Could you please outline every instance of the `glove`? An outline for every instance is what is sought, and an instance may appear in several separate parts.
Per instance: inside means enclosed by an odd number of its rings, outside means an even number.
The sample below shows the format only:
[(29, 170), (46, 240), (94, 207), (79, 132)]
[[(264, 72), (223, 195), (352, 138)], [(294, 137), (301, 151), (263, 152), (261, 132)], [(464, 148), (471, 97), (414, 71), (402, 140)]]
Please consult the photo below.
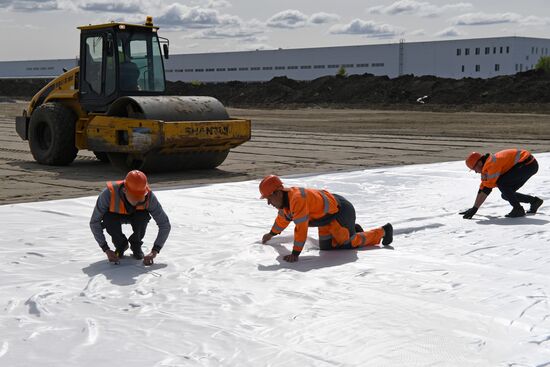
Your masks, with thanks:
[(470, 219), (475, 215), (478, 210), (478, 208), (474, 207), (468, 209), (459, 213), (459, 214), (463, 215), (463, 218), (466, 219)]
[(108, 258), (109, 262), (113, 262), (115, 263), (119, 261), (119, 258), (115, 252), (110, 249), (109, 249), (105, 251), (105, 253)]

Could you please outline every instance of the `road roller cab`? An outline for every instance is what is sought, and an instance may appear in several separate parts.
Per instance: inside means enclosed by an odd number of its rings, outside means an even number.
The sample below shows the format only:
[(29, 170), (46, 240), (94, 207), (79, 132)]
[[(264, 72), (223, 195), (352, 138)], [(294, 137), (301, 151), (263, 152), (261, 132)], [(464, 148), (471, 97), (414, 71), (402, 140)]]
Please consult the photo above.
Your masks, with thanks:
[(168, 59), (168, 40), (158, 37), (157, 29), (149, 16), (144, 25), (113, 23), (78, 27), (81, 31), (79, 67), (69, 70), (49, 83), (33, 97), (27, 109), (16, 120), (16, 130), (22, 139), (28, 140), (32, 155), (38, 163), (52, 165), (68, 165), (74, 160), (79, 150), (92, 150), (97, 158), (126, 170), (137, 169), (150, 172), (159, 171), (216, 167), (224, 161), (230, 149), (250, 140), (251, 128), (249, 120), (230, 118), (222, 104), (213, 97), (196, 97), (166, 96), (163, 57)]
[(113, 101), (122, 96), (134, 95), (139, 96), (154, 96), (164, 94), (165, 90), (165, 76), (160, 44), (164, 46), (164, 57), (168, 59), (168, 40), (159, 38), (157, 34), (158, 27), (153, 26), (150, 16), (144, 25), (113, 23), (77, 27), (81, 30), (80, 45), (80, 71), (79, 75), (80, 89), (80, 101), (85, 110), (92, 112), (106, 112)]

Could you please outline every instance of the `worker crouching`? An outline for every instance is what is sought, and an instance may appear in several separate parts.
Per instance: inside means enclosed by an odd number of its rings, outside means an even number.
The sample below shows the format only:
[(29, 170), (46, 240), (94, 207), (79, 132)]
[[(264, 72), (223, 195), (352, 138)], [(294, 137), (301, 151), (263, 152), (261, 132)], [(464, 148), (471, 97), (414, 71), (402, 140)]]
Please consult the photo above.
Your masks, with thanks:
[(265, 234), (261, 240), (264, 244), (280, 233), (293, 221), (295, 225), (293, 250), (291, 254), (284, 256), (284, 260), (290, 262), (297, 261), (307, 238), (308, 227), (318, 227), (320, 250), (349, 249), (365, 246), (373, 246), (381, 243), (388, 247), (393, 240), (393, 228), (390, 223), (375, 229), (364, 231), (361, 226), (355, 223), (356, 217), (355, 210), (352, 204), (340, 195), (332, 194), (328, 191), (295, 187), (285, 188), (279, 177), (274, 175), (269, 175), (262, 180), (259, 186), (262, 199), (267, 199), (267, 203), (273, 206), (279, 210), (278, 214), (270, 232)]
[[(93, 234), (99, 245), (105, 253), (109, 261), (117, 263), (127, 249), (131, 249), (134, 259), (143, 260), (144, 265), (153, 265), (153, 260), (160, 251), (168, 237), (171, 228), (169, 220), (161, 205), (148, 185), (146, 176), (142, 171), (134, 170), (129, 172), (123, 181), (108, 182), (107, 186), (99, 196), (90, 221), (90, 226)], [(144, 256), (142, 249), (142, 240), (145, 235), (151, 215), (158, 226), (158, 233), (150, 254)], [(122, 231), (122, 224), (130, 224), (134, 232), (128, 239)], [(115, 250), (110, 249), (103, 233), (103, 227), (111, 237)]]
[(528, 213), (536, 213), (539, 207), (543, 204), (543, 200), (537, 197), (517, 192), (532, 176), (538, 172), (538, 164), (534, 156), (526, 150), (514, 149), (509, 149), (492, 154), (488, 153), (483, 155), (474, 151), (467, 157), (466, 162), (467, 167), (481, 175), (481, 183), (473, 207), (459, 213), (466, 219), (472, 218), (491, 192), (493, 188), (498, 187), (501, 192), (502, 198), (508, 201), (513, 208), (505, 217), (522, 217), (526, 215), (525, 210), (520, 203), (529, 203), (530, 207)]

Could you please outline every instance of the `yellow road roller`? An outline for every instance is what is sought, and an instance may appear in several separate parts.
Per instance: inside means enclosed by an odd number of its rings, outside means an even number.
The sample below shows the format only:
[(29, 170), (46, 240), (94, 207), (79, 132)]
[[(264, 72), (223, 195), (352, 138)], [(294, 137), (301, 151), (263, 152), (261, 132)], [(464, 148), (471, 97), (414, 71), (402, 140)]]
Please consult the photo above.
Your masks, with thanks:
[(251, 136), (251, 120), (230, 118), (224, 106), (215, 98), (199, 96), (166, 96), (163, 58), (169, 58), (169, 41), (158, 36), (158, 27), (154, 26), (150, 16), (144, 24), (111, 23), (78, 27), (81, 31), (79, 66), (66, 72), (49, 83), (35, 95), (21, 116), (16, 117), (16, 131), (23, 140), (28, 140), (31, 153), (38, 163), (49, 165), (68, 165), (74, 160), (79, 150), (92, 150), (98, 159), (125, 170), (136, 169), (149, 172), (213, 168), (219, 166), (225, 159), (231, 149), (249, 140)]

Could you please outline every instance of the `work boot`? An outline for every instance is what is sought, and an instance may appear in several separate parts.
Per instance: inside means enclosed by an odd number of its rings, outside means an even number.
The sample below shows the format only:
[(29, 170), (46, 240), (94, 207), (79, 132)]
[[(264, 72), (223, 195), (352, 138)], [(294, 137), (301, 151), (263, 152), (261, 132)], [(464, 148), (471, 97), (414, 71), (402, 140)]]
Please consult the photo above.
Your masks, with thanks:
[(124, 253), (129, 247), (127, 243), (126, 245), (123, 249), (121, 248), (116, 248), (115, 250), (115, 254), (120, 258), (122, 258), (124, 255)]
[(358, 233), (364, 232), (363, 228), (358, 224), (355, 224), (355, 232)]
[(505, 215), (505, 217), (513, 218), (517, 217), (521, 217), (525, 216), (525, 211), (523, 207), (521, 206), (517, 206), (519, 207), (514, 207), (511, 212)]
[(393, 227), (391, 223), (388, 223), (381, 227), (384, 229), (384, 236), (382, 241), (382, 245), (385, 246), (389, 246), (393, 241)]
[(133, 254), (133, 257), (137, 260), (141, 260), (144, 258), (144, 254), (141, 248), (141, 245), (132, 245), (131, 250)]
[(537, 197), (535, 197), (534, 201), (530, 204), (530, 208), (528, 211), (528, 213), (535, 214), (540, 206), (542, 205), (544, 201), (541, 199)]

